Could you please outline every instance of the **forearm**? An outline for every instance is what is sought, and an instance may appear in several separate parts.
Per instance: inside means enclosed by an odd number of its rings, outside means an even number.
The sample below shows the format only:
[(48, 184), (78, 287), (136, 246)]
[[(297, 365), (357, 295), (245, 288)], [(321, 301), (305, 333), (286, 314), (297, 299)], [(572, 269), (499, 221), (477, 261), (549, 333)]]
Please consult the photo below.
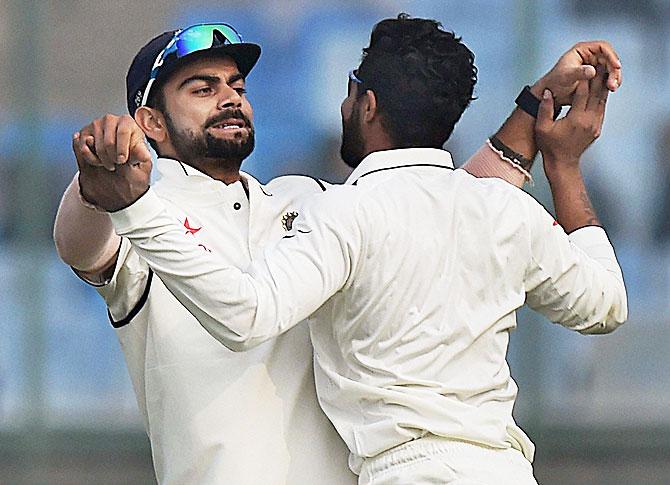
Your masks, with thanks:
[(570, 166), (566, 164), (559, 168), (553, 168), (559, 165), (545, 159), (545, 170), (551, 188), (557, 220), (568, 234), (579, 228), (589, 226), (601, 226), (589, 198), (580, 169), (578, 165)]
[[(476, 177), (494, 177), (502, 179), (515, 186), (522, 187), (526, 181), (531, 180), (530, 171), (538, 150), (535, 140), (535, 118), (519, 108), (515, 108), (509, 117), (494, 135), (497, 139), (509, 149), (521, 156), (524, 160), (512, 159), (503, 156), (502, 152), (494, 149), (488, 141), (461, 167)], [(531, 92), (540, 100), (544, 84), (541, 79), (531, 87)]]
[(468, 159), (462, 168), (475, 177), (484, 178), (499, 178), (517, 187), (522, 187), (528, 177), (523, 169), (514, 165), (511, 161), (503, 160), (499, 153), (495, 152), (488, 141), (478, 149), (479, 150)]
[[(511, 149), (518, 153), (528, 160), (534, 160), (538, 152), (538, 148), (535, 139), (535, 128), (536, 118), (527, 113), (518, 107), (513, 110), (510, 116), (503, 124), (495, 135), (499, 140)], [(541, 100), (544, 89), (548, 86), (547, 82), (543, 77), (530, 87), (530, 92), (539, 100)], [(530, 172), (530, 166), (526, 169)]]
[(107, 213), (97, 211), (83, 205), (79, 191), (78, 175), (77, 173), (62, 197), (55, 220), (53, 236), (58, 255), (65, 263), (84, 273), (95, 273), (102, 272), (114, 262), (120, 243), (120, 238), (115, 232), (110, 218)]
[(151, 267), (170, 291), (213, 337), (235, 352), (251, 346), (250, 339), (256, 313), (256, 296), (254, 290), (238, 268), (227, 265), (214, 254), (203, 249), (194, 238), (186, 238), (182, 226), (165, 209), (159, 198), (151, 190), (128, 208), (111, 214), (111, 218), (116, 230), (130, 241), (136, 251)]
[(305, 259), (300, 254), (293, 257), (274, 257), (272, 263), (261, 260), (243, 271), (218, 253), (226, 247), (206, 251), (192, 235), (186, 235), (182, 225), (170, 215), (154, 192), (150, 191), (127, 209), (113, 213), (111, 217), (117, 231), (129, 240), (136, 251), (158, 275), (170, 291), (213, 337), (233, 351), (247, 350), (286, 331), (309, 315), (322, 303), (321, 296), (315, 293), (324, 286), (315, 281), (319, 272), (311, 271), (311, 276), (294, 277)]

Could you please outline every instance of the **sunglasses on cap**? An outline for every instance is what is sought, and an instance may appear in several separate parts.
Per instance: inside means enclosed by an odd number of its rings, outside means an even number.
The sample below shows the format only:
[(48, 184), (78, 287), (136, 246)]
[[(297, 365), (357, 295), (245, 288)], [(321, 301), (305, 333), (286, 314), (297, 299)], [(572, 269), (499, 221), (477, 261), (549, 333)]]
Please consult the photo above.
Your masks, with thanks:
[(362, 80), (358, 78), (357, 73), (358, 75), (357, 69), (349, 71), (350, 72), (348, 76), (350, 80), (356, 84), (363, 84), (363, 82)]
[(140, 106), (146, 105), (152, 85), (156, 80), (165, 61), (169, 56), (174, 55), (179, 59), (195, 52), (210, 49), (218, 41), (224, 45), (229, 44), (239, 44), (243, 42), (240, 34), (230, 25), (223, 23), (210, 23), (208, 24), (197, 24), (176, 32), (173, 37), (162, 51), (158, 54), (152, 67), (148, 83), (144, 92)]

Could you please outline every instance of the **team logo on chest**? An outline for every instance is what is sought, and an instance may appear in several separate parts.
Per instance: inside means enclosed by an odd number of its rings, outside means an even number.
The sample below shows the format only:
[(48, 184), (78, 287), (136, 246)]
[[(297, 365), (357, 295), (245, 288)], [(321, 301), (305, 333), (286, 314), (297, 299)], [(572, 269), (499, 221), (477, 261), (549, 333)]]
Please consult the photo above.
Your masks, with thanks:
[(191, 226), (187, 217), (186, 217), (184, 222), (184, 226), (186, 230), (186, 234), (189, 234), (194, 235), (203, 228), (201, 227), (191, 227)]
[(293, 221), (300, 215), (296, 212), (287, 212), (282, 218), (282, 224), (283, 228), (287, 231), (292, 231)]
[[(186, 230), (185, 235), (189, 234), (193, 236), (202, 229), (202, 225), (201, 227), (197, 227), (191, 226), (187, 217), (186, 217), (184, 221), (183, 225)], [(208, 247), (201, 243), (197, 245), (202, 248), (204, 250), (211, 253), (212, 251)]]

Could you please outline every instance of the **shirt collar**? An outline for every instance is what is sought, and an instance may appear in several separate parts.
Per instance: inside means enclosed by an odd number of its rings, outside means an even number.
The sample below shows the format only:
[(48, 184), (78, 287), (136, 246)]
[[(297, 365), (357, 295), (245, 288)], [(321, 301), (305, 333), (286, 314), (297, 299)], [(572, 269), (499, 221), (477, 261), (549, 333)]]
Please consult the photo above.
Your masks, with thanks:
[[(191, 166), (177, 160), (169, 158), (158, 158), (156, 165), (157, 170), (161, 177), (162, 181), (172, 185), (177, 185), (191, 187), (197, 189), (203, 183), (214, 183), (218, 188), (223, 183), (214, 179), (208, 175)], [(259, 185), (259, 182), (253, 177), (245, 172), (240, 171), (241, 178), (245, 178), (249, 185)]]
[(162, 178), (170, 179), (171, 180), (176, 179), (178, 180), (187, 177), (196, 177), (210, 179), (212, 178), (197, 169), (174, 159), (166, 158), (158, 158), (156, 167)]
[(360, 178), (373, 173), (390, 170), (395, 168), (417, 166), (438, 166), (452, 169), (454, 168), (451, 154), (445, 150), (433, 148), (404, 148), (402, 149), (394, 149), (374, 152), (365, 157), (348, 178), (345, 183), (351, 185), (356, 183)]

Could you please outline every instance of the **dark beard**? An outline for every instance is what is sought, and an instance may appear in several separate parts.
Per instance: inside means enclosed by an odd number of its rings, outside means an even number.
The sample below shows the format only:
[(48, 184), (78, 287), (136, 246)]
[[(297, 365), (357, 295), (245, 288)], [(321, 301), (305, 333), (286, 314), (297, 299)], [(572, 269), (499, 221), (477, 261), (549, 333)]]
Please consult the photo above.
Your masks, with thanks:
[(350, 167), (355, 168), (359, 165), (363, 158), (363, 139), (359, 129), (360, 123), (360, 115), (355, 108), (349, 121), (342, 120), (342, 141), (340, 151), (341, 158)]
[[(168, 113), (165, 114), (166, 126), (173, 146), (180, 161), (197, 168), (200, 166), (199, 160), (208, 159), (226, 160), (227, 164), (239, 166), (253, 151), (255, 144), (255, 132), (252, 122), (239, 110), (226, 110), (206, 122), (201, 132), (197, 134), (192, 130), (179, 130)], [(248, 135), (246, 139), (242, 133), (237, 134), (233, 140), (218, 138), (207, 132), (207, 128), (227, 119), (239, 119), (243, 121), (248, 129)]]

